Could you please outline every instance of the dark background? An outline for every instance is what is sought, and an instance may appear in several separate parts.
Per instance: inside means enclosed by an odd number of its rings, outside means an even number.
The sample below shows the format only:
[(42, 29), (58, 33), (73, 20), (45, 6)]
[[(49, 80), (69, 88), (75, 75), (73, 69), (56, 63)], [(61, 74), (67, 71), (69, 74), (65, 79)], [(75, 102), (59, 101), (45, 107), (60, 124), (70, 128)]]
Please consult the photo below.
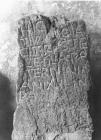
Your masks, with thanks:
[(93, 140), (101, 140), (101, 34), (99, 33), (94, 32), (92, 33), (91, 31), (90, 36), (90, 56), (89, 63), (90, 61), (91, 82), (92, 80), (90, 90), (88, 91), (88, 95), (89, 107), (90, 105), (89, 111), (91, 115), (93, 121), (94, 131), (93, 136)]
[(4, 75), (0, 73), (0, 140), (11, 140), (11, 136), (13, 125), (13, 114), (15, 109), (14, 94), (13, 95), (14, 90), (13, 90), (11, 81)]

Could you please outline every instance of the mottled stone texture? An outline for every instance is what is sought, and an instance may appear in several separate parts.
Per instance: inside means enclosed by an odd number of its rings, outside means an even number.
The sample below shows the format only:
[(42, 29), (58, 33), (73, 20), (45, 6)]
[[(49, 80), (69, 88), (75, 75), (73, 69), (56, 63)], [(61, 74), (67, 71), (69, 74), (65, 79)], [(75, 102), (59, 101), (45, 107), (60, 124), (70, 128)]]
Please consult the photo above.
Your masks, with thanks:
[(87, 92), (89, 89), (90, 83), (88, 55), (89, 48), (89, 37), (86, 31), (86, 26), (84, 21), (70, 21), (66, 18), (52, 17), (50, 19), (41, 15), (30, 15), (32, 16), (25, 17), (19, 21), (18, 33), (19, 53), (18, 64), (19, 62), (19, 70), (17, 88), (17, 100), (18, 104), (14, 116), (14, 129), (12, 135), (12, 140), (54, 140), (58, 140), (66, 138), (68, 140), (91, 140), (92, 128), (92, 122), (88, 110), (89, 108), (87, 96), (88, 98)]

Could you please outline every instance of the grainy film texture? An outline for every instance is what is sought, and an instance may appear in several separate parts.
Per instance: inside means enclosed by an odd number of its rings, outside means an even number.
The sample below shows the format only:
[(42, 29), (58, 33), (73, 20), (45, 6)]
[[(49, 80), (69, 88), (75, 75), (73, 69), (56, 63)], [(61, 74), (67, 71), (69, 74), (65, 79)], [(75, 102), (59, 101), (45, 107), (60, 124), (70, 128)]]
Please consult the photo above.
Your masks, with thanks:
[(88, 98), (87, 91), (89, 90), (90, 82), (90, 71), (88, 57), (89, 48), (90, 44), (89, 39), (89, 35), (87, 34), (85, 22), (81, 20), (77, 21), (70, 21), (65, 17), (47, 17), (40, 15), (33, 15), (22, 18), (18, 23), (19, 25), (18, 28), (19, 57), (18, 59), (19, 69), (17, 88), (17, 108), (14, 115), (14, 129), (12, 135), (12, 140), (35, 140), (33, 139), (42, 140), (58, 140), (62, 139), (71, 140), (91, 140), (92, 134), (92, 123), (91, 118), (89, 112)]

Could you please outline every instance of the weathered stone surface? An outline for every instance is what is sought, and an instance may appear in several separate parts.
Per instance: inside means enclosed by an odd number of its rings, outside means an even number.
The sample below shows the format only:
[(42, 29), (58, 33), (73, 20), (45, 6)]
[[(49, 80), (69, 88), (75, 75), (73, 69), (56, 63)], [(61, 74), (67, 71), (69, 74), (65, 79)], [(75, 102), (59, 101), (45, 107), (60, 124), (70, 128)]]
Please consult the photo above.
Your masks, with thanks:
[(84, 21), (68, 21), (65, 17), (60, 21), (55, 17), (49, 18), (42, 16), (31, 15), (20, 20), (18, 30), (18, 41), (20, 49), (19, 54), (19, 71), (17, 87), (17, 99), (18, 105), (14, 117), (14, 129), (12, 135), (12, 140), (23, 140), (46, 139), (55, 139), (80, 140), (91, 140), (92, 128), (92, 122), (88, 110), (89, 109), (87, 97), (87, 92), (89, 88), (90, 83), (88, 55), (88, 51), (89, 37), (86, 31), (86, 26)]

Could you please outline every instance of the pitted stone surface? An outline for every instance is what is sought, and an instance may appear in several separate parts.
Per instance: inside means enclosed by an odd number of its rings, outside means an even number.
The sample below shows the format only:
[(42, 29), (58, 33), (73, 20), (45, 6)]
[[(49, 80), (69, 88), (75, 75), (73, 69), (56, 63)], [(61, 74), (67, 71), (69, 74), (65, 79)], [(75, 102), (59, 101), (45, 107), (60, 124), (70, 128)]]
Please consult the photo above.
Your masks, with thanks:
[(89, 89), (90, 84), (89, 65), (88, 57), (89, 39), (89, 35), (87, 34), (85, 22), (81, 20), (82, 21), (70, 21), (65, 18), (60, 19), (55, 17), (48, 18), (41, 15), (30, 15), (32, 16), (25, 17), (19, 21), (18, 34), (19, 52), (19, 56), (18, 60), (19, 64), (19, 70), (17, 88), (17, 98), (18, 106), (15, 112), (14, 119), (14, 129), (12, 135), (12, 140), (23, 140), (46, 139), (52, 140), (59, 139), (78, 140), (82, 138), (84, 140), (91, 140), (92, 126), (92, 122), (88, 110), (89, 109), (87, 97), (87, 92)]

